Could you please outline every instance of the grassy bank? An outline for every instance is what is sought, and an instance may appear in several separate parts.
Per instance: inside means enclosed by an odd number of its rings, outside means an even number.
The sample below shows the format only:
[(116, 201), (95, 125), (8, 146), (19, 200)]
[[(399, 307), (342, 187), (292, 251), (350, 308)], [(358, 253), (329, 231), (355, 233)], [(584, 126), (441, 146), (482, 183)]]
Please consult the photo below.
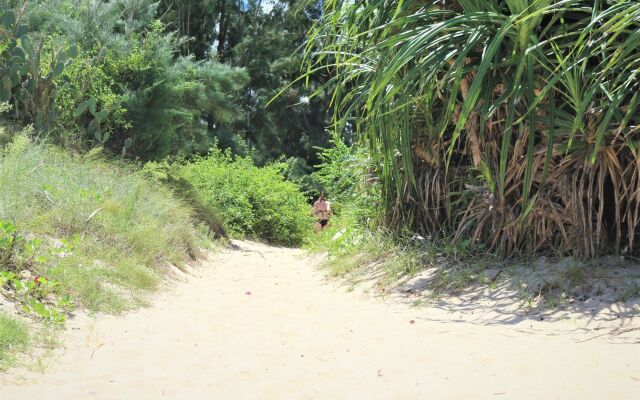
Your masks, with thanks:
[[(16, 270), (24, 266), (32, 272), (60, 282), (61, 290), (69, 293), (77, 303), (92, 310), (117, 313), (135, 304), (139, 299), (138, 292), (154, 289), (158, 283), (160, 266), (167, 263), (182, 265), (187, 255), (194, 257), (199, 249), (198, 236), (192, 224), (190, 211), (172, 196), (168, 190), (146, 181), (138, 174), (125, 167), (103, 161), (90, 155), (77, 157), (45, 145), (33, 143), (23, 136), (18, 136), (3, 152), (0, 161), (0, 219), (11, 222), (21, 236), (37, 239), (35, 252), (41, 262), (12, 266)], [(51, 249), (57, 249), (56, 254), (51, 256)]]
[[(17, 134), (0, 152), (0, 290), (0, 294), (16, 304), (25, 317), (49, 323), (63, 323), (67, 313), (76, 308), (116, 314), (144, 303), (147, 294), (157, 288), (168, 265), (183, 266), (188, 260), (196, 258), (202, 247), (207, 246), (205, 229), (197, 229), (192, 209), (173, 195), (170, 190), (131, 166), (107, 160), (95, 151), (82, 156), (74, 155), (54, 147), (32, 141), (25, 134)], [(26, 347), (28, 334), (24, 327), (14, 318), (3, 316), (0, 322), (0, 359), (10, 360), (10, 354)], [(30, 344), (39, 345), (33, 339)]]
[[(487, 261), (477, 257), (473, 265), (466, 260), (467, 255), (463, 250), (444, 241), (433, 241), (418, 237), (401, 237), (380, 227), (364, 227), (358, 217), (347, 211), (333, 219), (328, 229), (308, 239), (305, 247), (314, 252), (326, 252), (327, 260), (324, 265), (329, 274), (339, 278), (346, 279), (355, 284), (363, 279), (375, 278), (381, 288), (388, 288), (427, 269), (440, 265), (446, 260), (448, 268), (442, 268), (431, 289), (433, 294), (450, 293), (469, 284), (477, 278)], [(346, 205), (342, 209), (348, 210), (350, 206)]]

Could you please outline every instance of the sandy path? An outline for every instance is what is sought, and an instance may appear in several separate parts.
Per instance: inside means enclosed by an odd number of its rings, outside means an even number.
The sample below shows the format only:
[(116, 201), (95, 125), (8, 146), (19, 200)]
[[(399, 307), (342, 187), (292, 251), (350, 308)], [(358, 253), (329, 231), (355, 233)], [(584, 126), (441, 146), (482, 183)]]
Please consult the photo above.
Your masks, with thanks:
[(15, 375), (0, 377), (0, 400), (37, 399), (426, 399), (640, 399), (640, 345), (615, 342), (601, 338), (577, 343), (589, 337), (575, 332), (576, 321), (481, 325), (462, 322), (442, 322), (444, 312), (427, 308), (411, 308), (395, 302), (368, 299), (326, 282), (301, 252), (241, 242), (242, 251), (229, 251), (199, 270), (188, 280), (157, 296), (153, 306), (122, 316), (82, 320), (71, 323), (64, 353), (55, 358), (55, 366), (34, 385), (24, 381), (17, 387)]

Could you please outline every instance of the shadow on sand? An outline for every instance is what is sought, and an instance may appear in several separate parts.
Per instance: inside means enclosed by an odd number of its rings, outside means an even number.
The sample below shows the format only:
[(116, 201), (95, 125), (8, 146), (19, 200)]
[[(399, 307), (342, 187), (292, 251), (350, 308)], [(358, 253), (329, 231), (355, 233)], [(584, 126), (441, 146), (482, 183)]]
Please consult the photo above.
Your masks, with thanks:
[[(640, 343), (640, 302), (637, 289), (640, 285), (640, 268), (636, 265), (576, 264), (575, 259), (570, 263), (550, 263), (545, 261), (536, 264), (479, 271), (477, 277), (468, 286), (451, 291), (442, 291), (442, 267), (429, 268), (411, 277), (405, 277), (392, 285), (383, 285), (384, 272), (379, 264), (370, 266), (348, 281), (343, 281), (344, 285), (370, 295), (387, 298), (417, 308), (417, 318), (442, 323), (460, 323), (490, 326), (495, 325), (512, 325), (515, 331), (526, 334), (563, 335), (575, 335), (574, 342), (581, 342), (597, 339), (607, 340), (614, 343)], [(438, 293), (434, 292), (433, 287), (439, 287)]]

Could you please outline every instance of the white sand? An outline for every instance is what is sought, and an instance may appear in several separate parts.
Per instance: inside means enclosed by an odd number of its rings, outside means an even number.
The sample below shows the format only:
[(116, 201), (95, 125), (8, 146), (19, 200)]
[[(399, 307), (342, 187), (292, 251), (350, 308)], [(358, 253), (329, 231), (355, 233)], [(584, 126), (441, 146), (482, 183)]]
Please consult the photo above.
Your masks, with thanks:
[[(577, 328), (592, 321), (570, 319), (555, 321), (514, 320), (510, 323), (482, 324), (460, 321), (460, 317), (435, 308), (411, 308), (397, 302), (369, 299), (324, 280), (321, 273), (298, 251), (239, 242), (242, 251), (228, 251), (194, 272), (194, 276), (157, 296), (152, 307), (117, 317), (80, 318), (70, 321), (65, 350), (51, 360), (53, 365), (45, 375), (18, 376), (16, 370), (0, 377), (0, 400), (68, 399), (427, 399), (640, 399), (640, 358), (639, 331), (630, 331), (618, 336), (596, 336), (607, 330), (590, 331)], [(625, 318), (624, 325), (631, 328), (639, 321)], [(618, 319), (600, 327), (620, 327)]]

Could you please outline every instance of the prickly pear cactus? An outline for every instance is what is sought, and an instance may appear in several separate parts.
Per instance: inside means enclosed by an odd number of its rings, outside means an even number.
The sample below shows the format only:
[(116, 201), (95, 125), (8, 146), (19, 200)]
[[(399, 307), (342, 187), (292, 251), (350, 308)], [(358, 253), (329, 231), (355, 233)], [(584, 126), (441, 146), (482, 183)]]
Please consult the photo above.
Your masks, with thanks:
[(21, 23), (19, 16), (12, 10), (0, 12), (0, 102), (9, 102), (12, 107), (13, 117), (27, 122), (34, 123), (36, 130), (47, 129), (57, 117), (55, 102), (58, 85), (63, 84), (60, 78), (65, 68), (73, 57), (77, 56), (77, 49), (73, 47), (63, 52), (57, 49), (47, 48), (47, 55), (51, 55), (51, 61), (44, 72), (42, 68), (41, 57), (45, 47), (42, 41), (33, 41), (27, 26)]

